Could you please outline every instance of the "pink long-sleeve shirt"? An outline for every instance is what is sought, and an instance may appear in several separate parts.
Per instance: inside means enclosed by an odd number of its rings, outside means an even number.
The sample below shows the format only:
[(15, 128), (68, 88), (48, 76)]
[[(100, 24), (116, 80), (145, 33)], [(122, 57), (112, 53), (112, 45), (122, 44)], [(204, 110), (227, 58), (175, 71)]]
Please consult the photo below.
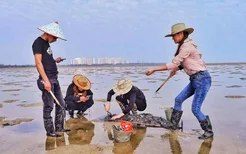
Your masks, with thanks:
[(179, 53), (177, 56), (176, 55), (172, 61), (172, 62), (166, 64), (168, 70), (176, 69), (179, 65), (182, 65), (184, 68), (184, 70), (189, 76), (196, 73), (200, 71), (203, 71), (207, 69), (205, 63), (202, 59), (202, 55), (200, 51), (197, 48), (197, 46), (193, 40), (189, 38), (187, 38), (184, 42), (180, 48)]

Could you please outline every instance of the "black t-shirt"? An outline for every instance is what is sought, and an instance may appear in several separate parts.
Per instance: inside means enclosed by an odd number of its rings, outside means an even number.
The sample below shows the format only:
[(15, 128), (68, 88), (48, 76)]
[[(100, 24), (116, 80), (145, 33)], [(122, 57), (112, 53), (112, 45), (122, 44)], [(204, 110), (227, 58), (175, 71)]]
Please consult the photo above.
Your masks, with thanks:
[[(38, 37), (34, 42), (32, 46), (33, 52), (33, 54), (42, 54), (42, 62), (44, 69), (45, 72), (48, 78), (51, 79), (57, 78), (58, 71), (57, 70), (57, 66), (55, 61), (53, 57), (52, 51), (48, 42), (49, 41), (47, 41), (40, 37)], [(40, 74), (39, 76), (40, 80), (42, 78)]]

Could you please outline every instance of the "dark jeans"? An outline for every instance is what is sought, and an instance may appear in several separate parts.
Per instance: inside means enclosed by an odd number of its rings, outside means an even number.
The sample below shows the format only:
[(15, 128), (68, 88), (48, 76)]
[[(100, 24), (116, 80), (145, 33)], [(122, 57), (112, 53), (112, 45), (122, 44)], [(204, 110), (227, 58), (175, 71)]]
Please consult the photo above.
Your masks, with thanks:
[(209, 90), (211, 86), (211, 78), (210, 74), (206, 71), (201, 71), (191, 76), (190, 77), (190, 82), (181, 92), (175, 99), (175, 102), (174, 109), (181, 111), (182, 109), (182, 103), (188, 98), (193, 95), (194, 95), (194, 97), (192, 103), (192, 111), (196, 118), (200, 121), (202, 121), (206, 119), (206, 116), (201, 112), (201, 108), (202, 104), (206, 97), (207, 93)]
[[(44, 84), (43, 86), (42, 80), (38, 79), (37, 81), (38, 87), (42, 92), (42, 99), (44, 104), (43, 107), (43, 114), (44, 126), (46, 130), (47, 133), (54, 133), (54, 129), (53, 120), (51, 114), (52, 111), (55, 103), (55, 131), (61, 131), (64, 127), (64, 120), (65, 116), (64, 112), (61, 107), (57, 104), (56, 105), (55, 101), (51, 95), (48, 91), (44, 89)], [(60, 84), (59, 86), (59, 81), (56, 79), (49, 79), (52, 88), (51, 89), (57, 99), (63, 108), (64, 108), (65, 105), (61, 91)]]
[(66, 101), (67, 109), (68, 110), (76, 110), (84, 112), (94, 104), (94, 102), (92, 98), (92, 95), (89, 100), (85, 102), (80, 102), (70, 101)]
[[(147, 107), (146, 100), (138, 99), (136, 99), (135, 103), (137, 107), (137, 110), (140, 111), (144, 111), (146, 108)], [(121, 96), (116, 96), (116, 100), (122, 103), (125, 107), (128, 106), (128, 103), (126, 98), (122, 98)]]

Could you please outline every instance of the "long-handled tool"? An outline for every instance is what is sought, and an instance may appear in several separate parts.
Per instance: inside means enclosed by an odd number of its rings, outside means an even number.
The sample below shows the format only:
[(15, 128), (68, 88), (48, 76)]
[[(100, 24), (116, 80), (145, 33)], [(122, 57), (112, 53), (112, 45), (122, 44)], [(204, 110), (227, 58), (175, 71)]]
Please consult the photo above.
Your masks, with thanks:
[(168, 79), (167, 77), (164, 81), (156, 91), (156, 93), (160, 90), (171, 77), (169, 74)]
[[(66, 110), (65, 109), (59, 102), (55, 96), (52, 91), (48, 92), (50, 93), (55, 101), (61, 108), (63, 112), (62, 113), (64, 117), (64, 126), (65, 124), (66, 114)], [(72, 130), (69, 129), (64, 129), (64, 132), (68, 132)]]
[(65, 109), (59, 102), (51, 90), (50, 93), (51, 94), (53, 98), (56, 102), (62, 109), (63, 110), (65, 111)]

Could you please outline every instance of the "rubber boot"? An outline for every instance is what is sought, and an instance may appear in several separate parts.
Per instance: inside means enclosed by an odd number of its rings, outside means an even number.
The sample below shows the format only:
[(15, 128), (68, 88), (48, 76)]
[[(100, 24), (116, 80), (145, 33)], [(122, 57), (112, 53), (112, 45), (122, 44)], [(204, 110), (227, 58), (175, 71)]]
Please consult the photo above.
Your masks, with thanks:
[(52, 119), (44, 119), (44, 126), (46, 130), (47, 133), (46, 134), (47, 136), (52, 137), (61, 137), (61, 135), (55, 133)]
[(162, 118), (158, 120), (160, 120), (160, 122), (159, 122), (162, 127), (166, 129), (170, 129), (174, 130), (178, 129), (178, 125), (180, 121), (183, 111), (180, 111), (173, 109), (170, 121), (167, 120)]
[(200, 121), (200, 125), (203, 130), (204, 130), (204, 134), (202, 134), (202, 135), (197, 138), (199, 139), (206, 139), (212, 137), (213, 137), (214, 134), (212, 130), (212, 126), (211, 122), (208, 115), (207, 117), (206, 115), (206, 119), (202, 121)]
[(71, 118), (74, 118), (74, 110), (68, 110), (69, 114)]
[(133, 107), (132, 111), (131, 109), (132, 115), (137, 115), (137, 107)]
[(173, 109), (171, 119), (170, 121), (172, 125), (171, 128), (171, 129), (175, 130), (178, 129), (178, 125), (182, 116), (183, 112), (184, 111), (180, 111)]

